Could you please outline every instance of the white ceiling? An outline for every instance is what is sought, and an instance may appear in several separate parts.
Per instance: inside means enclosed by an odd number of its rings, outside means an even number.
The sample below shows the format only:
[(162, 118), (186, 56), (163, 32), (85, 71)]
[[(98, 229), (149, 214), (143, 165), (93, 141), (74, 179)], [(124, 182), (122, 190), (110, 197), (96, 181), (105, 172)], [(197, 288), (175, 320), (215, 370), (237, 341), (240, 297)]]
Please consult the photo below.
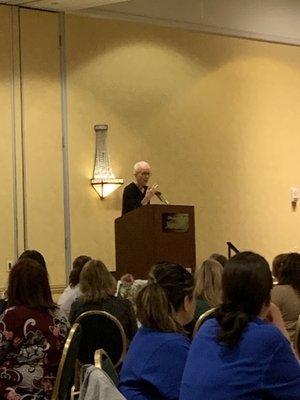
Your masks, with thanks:
[(246, 37), (285, 43), (300, 44), (300, 0), (30, 0), (0, 0), (0, 3), (43, 9), (76, 13), (93, 17), (131, 20), (162, 25), (174, 26), (206, 32), (220, 33), (227, 35)]
[(35, 8), (52, 10), (57, 11), (73, 11), (93, 7), (97, 7), (105, 5), (129, 0), (0, 0), (0, 3), (30, 7)]

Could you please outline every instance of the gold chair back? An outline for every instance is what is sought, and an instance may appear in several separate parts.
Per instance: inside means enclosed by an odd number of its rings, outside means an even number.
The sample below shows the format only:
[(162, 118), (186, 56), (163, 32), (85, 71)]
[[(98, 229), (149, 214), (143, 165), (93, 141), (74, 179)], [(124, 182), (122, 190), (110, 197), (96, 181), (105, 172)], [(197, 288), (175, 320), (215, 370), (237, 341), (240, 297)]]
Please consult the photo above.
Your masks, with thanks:
[(214, 317), (214, 313), (216, 309), (217, 308), (212, 308), (207, 311), (199, 316), (194, 327), (193, 334), (193, 338), (195, 337), (198, 331), (203, 324), (206, 320)]
[[(80, 323), (82, 330), (82, 337), (80, 347), (80, 355), (79, 360), (81, 364), (92, 364), (94, 361), (94, 355), (96, 350), (103, 349), (109, 356), (112, 361), (114, 368), (118, 368), (124, 359), (126, 352), (127, 341), (123, 326), (122, 325), (117, 318), (107, 312), (99, 310), (90, 310), (92, 311), (87, 311), (78, 316), (75, 322)], [(80, 357), (84, 351), (85, 359), (81, 361)]]
[(70, 396), (71, 389), (74, 383), (74, 375), (75, 365), (78, 353), (80, 340), (81, 328), (79, 324), (75, 323), (72, 327), (65, 343), (61, 359), (59, 365), (54, 387), (52, 395), (51, 400), (68, 400)]
[(95, 358), (94, 363), (96, 367), (102, 369), (111, 379), (117, 388), (119, 381), (119, 379), (118, 374), (110, 358), (106, 352), (102, 349), (99, 349), (95, 351)]

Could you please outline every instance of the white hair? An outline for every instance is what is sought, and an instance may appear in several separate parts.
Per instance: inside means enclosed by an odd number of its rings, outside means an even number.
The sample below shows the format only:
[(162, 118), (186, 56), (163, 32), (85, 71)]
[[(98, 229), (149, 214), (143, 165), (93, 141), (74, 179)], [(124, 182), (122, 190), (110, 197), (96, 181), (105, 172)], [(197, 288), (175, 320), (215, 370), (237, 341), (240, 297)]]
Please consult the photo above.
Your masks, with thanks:
[(134, 165), (133, 170), (134, 174), (136, 174), (138, 172), (142, 169), (150, 169), (150, 164), (145, 161), (140, 161), (138, 162)]

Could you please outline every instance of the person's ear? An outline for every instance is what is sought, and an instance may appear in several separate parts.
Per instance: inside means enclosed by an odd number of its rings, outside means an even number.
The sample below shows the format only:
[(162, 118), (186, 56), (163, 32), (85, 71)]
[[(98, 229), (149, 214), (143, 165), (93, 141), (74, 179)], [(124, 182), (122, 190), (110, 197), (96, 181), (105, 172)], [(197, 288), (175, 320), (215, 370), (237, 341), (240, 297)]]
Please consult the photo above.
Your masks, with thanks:
[(183, 306), (184, 311), (189, 311), (192, 299), (187, 295), (184, 297)]

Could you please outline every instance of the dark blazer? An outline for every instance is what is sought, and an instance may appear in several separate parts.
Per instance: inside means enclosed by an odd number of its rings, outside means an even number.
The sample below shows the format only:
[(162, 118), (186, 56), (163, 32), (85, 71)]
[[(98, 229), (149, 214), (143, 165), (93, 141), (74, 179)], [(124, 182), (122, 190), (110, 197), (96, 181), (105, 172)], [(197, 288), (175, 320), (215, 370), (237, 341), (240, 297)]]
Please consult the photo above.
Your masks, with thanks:
[(141, 206), (142, 206), (141, 202), (145, 196), (147, 190), (147, 186), (144, 187), (144, 191), (142, 192), (133, 181), (132, 183), (125, 187), (123, 192), (122, 207), (122, 215), (135, 209)]

